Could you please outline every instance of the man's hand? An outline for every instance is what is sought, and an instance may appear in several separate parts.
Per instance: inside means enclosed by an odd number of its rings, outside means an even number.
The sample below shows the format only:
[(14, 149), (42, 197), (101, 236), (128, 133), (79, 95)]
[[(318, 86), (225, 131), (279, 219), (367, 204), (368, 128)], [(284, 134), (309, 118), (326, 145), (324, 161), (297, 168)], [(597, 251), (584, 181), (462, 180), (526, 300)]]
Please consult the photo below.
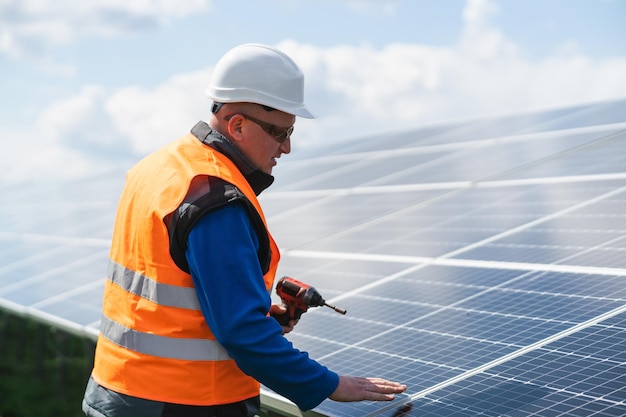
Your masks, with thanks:
[[(287, 307), (283, 305), (279, 304), (272, 304), (269, 312), (270, 316), (279, 316), (287, 313)], [(286, 326), (282, 325), (283, 330), (283, 334), (287, 334), (293, 330), (295, 325), (297, 324), (298, 320), (290, 320)]]
[(390, 401), (394, 399), (396, 394), (404, 392), (407, 387), (406, 385), (379, 378), (366, 378), (346, 376), (340, 376), (339, 383), (336, 389), (329, 397), (332, 400), (342, 402), (349, 402), (366, 400), (373, 401)]

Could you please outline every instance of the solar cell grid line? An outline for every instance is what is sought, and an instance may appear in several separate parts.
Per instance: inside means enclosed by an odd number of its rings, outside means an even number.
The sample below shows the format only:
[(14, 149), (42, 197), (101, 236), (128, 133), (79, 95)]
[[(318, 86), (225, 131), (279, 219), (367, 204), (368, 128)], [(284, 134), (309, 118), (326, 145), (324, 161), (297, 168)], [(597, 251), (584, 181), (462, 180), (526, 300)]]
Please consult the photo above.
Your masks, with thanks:
[[(356, 414), (352, 414), (342, 413), (340, 408), (339, 414), (335, 414), (331, 412), (329, 415), (343, 415), (341, 416), (350, 415), (363, 415), (358, 412), (359, 409), (355, 407), (357, 406), (353, 406), (349, 408), (353, 410), (354, 412), (356, 408)], [(435, 372), (437, 374), (441, 374), (443, 369), (439, 368), (438, 368)], [(415, 387), (414, 382), (411, 386)], [(423, 375), (428, 377), (428, 374)], [(353, 354), (349, 356), (353, 357)], [(413, 375), (411, 376), (415, 377), (417, 376)], [(364, 409), (360, 408), (362, 412), (362, 410)], [(432, 371), (427, 371), (430, 372), (434, 372)], [(421, 374), (419, 377), (421, 378)], [(422, 414), (417, 414), (420, 415)]]
[[(580, 152), (584, 147), (594, 146), (595, 141), (589, 141), (588, 136), (594, 134), (600, 140), (607, 139), (597, 136), (605, 132), (614, 133), (618, 129), (626, 129), (626, 123), (619, 126), (613, 126), (608, 131), (606, 126), (583, 130), (577, 133), (552, 132), (529, 135), (521, 137), (502, 137), (474, 142), (470, 144), (465, 143), (442, 145), (423, 148), (407, 149), (384, 149), (371, 152), (348, 155), (342, 155), (346, 162), (342, 164), (337, 164), (333, 170), (323, 169), (328, 162), (325, 158), (320, 165), (311, 167), (314, 171), (309, 173), (302, 180), (285, 183), (277, 182), (278, 190), (290, 189), (295, 191), (304, 189), (315, 184), (325, 184), (332, 183), (336, 188), (339, 181), (352, 181), (347, 183), (353, 186), (386, 183), (394, 183), (401, 177), (410, 175), (413, 179), (418, 178), (421, 171), (431, 167), (437, 167), (461, 157), (467, 158), (467, 151), (475, 149), (488, 149), (491, 155), (498, 149), (507, 149), (510, 153), (510, 146), (516, 144), (524, 145), (539, 140), (559, 139), (562, 147), (561, 152), (555, 153), (555, 149), (548, 148), (544, 151), (553, 153), (544, 155), (545, 160), (552, 160), (560, 157), (561, 153), (566, 154)], [(300, 161), (286, 162), (285, 170), (296, 174), (304, 163)], [(387, 175), (376, 175), (372, 168), (389, 170)], [(535, 159), (526, 163), (536, 165), (544, 162), (535, 155), (530, 153)], [(345, 179), (343, 177), (346, 172), (360, 173), (360, 176)], [(430, 159), (416, 161), (413, 157), (422, 154), (428, 155)], [(515, 172), (523, 168), (519, 166), (511, 166), (507, 169)], [(502, 172), (494, 171), (491, 175), (508, 175), (506, 170)], [(369, 170), (364, 171), (358, 168), (369, 165)], [(393, 160), (394, 164), (383, 164), (387, 160)], [(410, 165), (400, 163), (405, 158)], [(515, 152), (519, 156), (526, 154), (525, 152)], [(445, 172), (439, 172), (439, 178)], [(573, 140), (578, 137), (578, 142)], [(379, 159), (381, 163), (376, 164)], [(480, 180), (489, 179), (485, 177)]]
[(11, 279), (10, 275), (13, 271), (26, 266), (57, 255), (64, 251), (63, 247), (58, 246), (51, 248), (46, 245), (42, 245), (41, 249), (32, 254), (28, 253), (26, 248), (27, 244), (19, 239), (12, 240), (14, 238), (10, 236), (6, 238), (13, 243), (10, 254), (14, 256), (4, 258), (8, 260), (0, 267), (0, 293), (5, 285), (11, 285), (15, 284), (15, 279)]
[[(583, 135), (569, 136), (563, 135), (544, 143), (537, 143), (533, 141), (515, 142), (497, 142), (492, 145), (458, 152), (443, 159), (419, 166), (414, 169), (396, 173), (393, 179), (394, 183), (408, 183), (417, 178), (430, 178), (440, 181), (453, 181), (463, 179), (470, 180), (475, 182), (488, 180), (526, 170), (531, 167), (539, 166), (573, 152), (579, 152), (581, 146), (588, 146), (594, 136), (590, 137)], [(382, 178), (377, 183), (383, 183), (388, 179)], [(405, 175), (411, 171), (412, 175)]]
[[(626, 352), (619, 346), (623, 344), (625, 328), (612, 325), (621, 316), (623, 321), (626, 315), (623, 313), (551, 343), (539, 349), (495, 367), (480, 375), (468, 379), (424, 398), (435, 401), (436, 405), (418, 401), (414, 403), (417, 415), (428, 415), (426, 409), (442, 411), (443, 407), (439, 404), (445, 404), (449, 407), (464, 405), (475, 411), (477, 406), (492, 412), (496, 411), (497, 405), (486, 403), (478, 404), (478, 397), (464, 391), (471, 388), (474, 393), (483, 390), (489, 391), (491, 387), (514, 383), (510, 392), (504, 401), (519, 393), (521, 385), (533, 390), (543, 390), (534, 398), (528, 398), (530, 403), (509, 404), (508, 409), (501, 410), (504, 415), (551, 415), (558, 410), (564, 415), (622, 415), (626, 409), (624, 402), (626, 382), (626, 363), (624, 359)], [(595, 345), (603, 343), (608, 349), (597, 348)]]
[[(474, 250), (465, 251), (460, 257), (474, 259), (485, 259), (511, 261), (524, 261), (529, 257), (547, 263), (564, 263), (568, 260), (574, 261), (583, 257), (590, 260), (583, 265), (605, 265), (611, 267), (623, 267), (625, 263), (621, 255), (624, 251), (624, 233), (626, 229), (626, 213), (611, 213), (624, 204), (624, 196), (620, 188), (594, 199), (591, 199), (581, 205), (569, 207), (575, 210), (563, 211), (550, 218), (545, 218), (533, 225), (524, 225), (525, 227), (510, 235), (493, 238)], [(541, 254), (532, 254), (523, 258), (526, 251), (541, 251)], [(603, 252), (614, 257), (614, 262), (602, 255)], [(541, 246), (541, 237), (545, 239), (547, 245)], [(591, 258), (595, 253), (595, 262), (590, 262)], [(535, 233), (531, 241), (530, 233)], [(539, 233), (540, 229), (546, 232)]]
[[(478, 183), (480, 184), (477, 184), (479, 187), (481, 183)], [(347, 190), (347, 192), (348, 192), (348, 191)]]
[(625, 180), (626, 178), (626, 172), (620, 172), (622, 173), (601, 174), (579, 175), (557, 176), (552, 176), (537, 178), (502, 179), (501, 179), (473, 184), (477, 188), (486, 188), (509, 187), (528, 185), (549, 184), (562, 184), (585, 183), (607, 182)]
[(38, 232), (0, 232), (0, 240), (6, 240), (29, 243), (42, 243), (58, 245), (62, 244), (67, 245), (71, 244), (81, 246), (86, 246), (108, 248), (110, 244), (110, 240), (105, 238), (84, 236), (69, 236), (58, 234), (46, 234)]
[[(401, 173), (413, 171), (418, 167), (430, 166), (446, 159), (450, 153), (443, 150), (432, 150), (418, 149), (413, 151), (409, 150), (401, 153), (397, 150), (377, 152), (365, 155), (351, 155), (345, 163), (337, 164), (331, 169), (323, 169), (329, 164), (326, 160), (321, 164), (312, 167), (302, 179), (295, 181), (292, 175), (288, 184), (278, 183), (277, 191), (314, 189), (327, 187), (331, 183), (333, 188), (339, 188), (351, 186), (397, 175)], [(296, 161), (293, 168), (285, 167), (286, 175), (291, 172), (298, 173), (300, 164)], [(387, 164), (388, 160), (393, 160), (393, 164)], [(284, 174), (277, 171), (276, 175)]]
[[(406, 320), (396, 326), (393, 326), (383, 332), (373, 333), (368, 337), (364, 337), (359, 341), (358, 345), (360, 345), (374, 339), (383, 337), (386, 334), (388, 334), (401, 327), (408, 327), (418, 322), (427, 320), (431, 317), (452, 307), (465, 303), (475, 298), (493, 291), (504, 286), (524, 278), (526, 274), (513, 274), (510, 278), (509, 278), (496, 285), (477, 289), (473, 295), (465, 296), (461, 299), (455, 302), (439, 306), (427, 313), (410, 320)], [(413, 273), (421, 269), (426, 266), (418, 265), (417, 266), (400, 271), (391, 277), (387, 277), (384, 281), (378, 281), (373, 283), (367, 288), (357, 288), (338, 297), (331, 298), (332, 302), (338, 302), (341, 300), (349, 298), (355, 295), (389, 283), (409, 274)], [(344, 349), (340, 349), (332, 352), (327, 357), (340, 353), (348, 348), (355, 347), (357, 343)], [(325, 359), (326, 357), (320, 358)]]
[[(422, 188), (431, 188), (422, 186), (418, 187), (412, 186), (402, 186), (400, 187), (382, 187), (378, 188), (372, 187), (357, 187), (350, 189), (338, 189), (334, 190), (328, 195), (338, 197), (366, 192), (366, 193), (387, 192), (401, 192), (403, 189), (407, 191)], [(449, 189), (454, 190), (456, 186), (461, 189), (471, 187), (469, 186), (480, 187), (493, 187), (499, 185), (506, 185), (505, 183), (491, 182), (480, 182), (473, 184), (469, 183), (463, 184), (455, 184)], [(550, 178), (552, 179), (536, 179), (527, 181), (528, 184), (535, 183), (553, 183), (558, 182), (558, 179)], [(584, 181), (593, 180), (600, 180), (605, 177), (600, 176), (592, 179), (588, 178), (583, 178)], [(564, 179), (564, 181), (576, 181), (578, 178), (570, 178), (572, 177)], [(438, 188), (441, 184), (433, 184), (434, 189)], [(299, 209), (304, 209), (306, 206), (300, 206)], [(515, 183), (510, 183), (511, 186), (516, 185)], [(319, 200), (315, 204), (321, 204)], [(282, 213), (282, 215), (286, 215), (286, 213)]]
[[(401, 158), (413, 155), (425, 154), (446, 156), (453, 152), (486, 147), (495, 145), (499, 146), (523, 142), (556, 139), (564, 137), (568, 138), (569, 146), (572, 146), (573, 139), (577, 136), (594, 134), (598, 135), (604, 132), (613, 132), (626, 129), (626, 123), (614, 123), (609, 125), (597, 125), (544, 132), (516, 135), (511, 135), (510, 130), (507, 137), (501, 135), (490, 138), (482, 138), (471, 142), (437, 143), (430, 145), (398, 149), (394, 141), (378, 143), (379, 149), (367, 152), (344, 153), (336, 156), (330, 156), (326, 155), (322, 158), (313, 158), (306, 160), (298, 160), (286, 161), (284, 165), (277, 168), (277, 174), (286, 171), (287, 177), (293, 179), (294, 174), (305, 172), (307, 167), (314, 171), (309, 173), (300, 180), (286, 182), (279, 178), (276, 185), (278, 189), (287, 186), (291, 189), (299, 190), (305, 188), (308, 183), (321, 182), (329, 178), (339, 178), (343, 172), (352, 171), (362, 165), (377, 166), (385, 168), (381, 164), (373, 165), (372, 161), (393, 159), (397, 162)], [(386, 143), (394, 148), (380, 148)], [(583, 138), (582, 143), (589, 142)], [(329, 164), (335, 168), (328, 169)], [(400, 173), (394, 173), (397, 177)], [(463, 136), (460, 131), (459, 136)]]
[[(610, 362), (616, 365), (626, 366), (626, 352), (622, 347), (624, 339), (624, 332), (626, 328), (614, 326), (606, 326), (600, 323), (598, 325), (581, 332), (568, 340), (562, 340), (561, 343), (554, 343), (553, 346), (546, 346), (544, 350), (556, 353), (562, 353), (582, 359), (589, 359)], [(621, 381), (625, 382), (626, 373), (621, 375)], [(590, 376), (594, 376), (594, 372), (586, 372), (585, 375)], [(619, 388), (623, 391), (626, 386), (626, 384), (622, 384)]]
[[(618, 173), (581, 175), (567, 175), (533, 178), (505, 179), (495, 179), (476, 181), (465, 181), (421, 183), (390, 185), (373, 185), (309, 190), (268, 192), (268, 194), (260, 197), (264, 202), (273, 202), (280, 201), (292, 210), (307, 204), (307, 201), (317, 203), (317, 197), (341, 197), (366, 194), (383, 195), (393, 193), (421, 191), (443, 191), (450, 190), (463, 191), (470, 188), (493, 188), (516, 187), (527, 185), (556, 184), (566, 184), (626, 180), (626, 172), (616, 172)], [(289, 204), (285, 202), (302, 200), (302, 204)], [(271, 209), (267, 211), (272, 215), (281, 215), (283, 211), (273, 213)]]
[[(610, 234), (604, 234), (597, 237), (597, 242), (593, 242), (593, 236), (590, 232), (572, 231), (572, 234), (581, 234), (583, 239), (578, 245), (570, 244), (566, 247), (552, 244), (548, 245), (530, 244), (525, 245), (512, 243), (507, 244), (508, 240), (503, 239), (496, 243), (488, 245), (493, 248), (504, 248), (516, 251), (523, 251), (528, 248), (532, 249), (541, 250), (544, 254), (548, 252), (555, 253), (551, 258), (553, 263), (558, 264), (571, 263), (576, 265), (587, 266), (596, 265), (600, 263), (607, 267), (622, 268), (626, 267), (626, 238), (623, 234), (614, 237)], [(554, 234), (562, 237), (564, 231), (559, 231)], [(548, 231), (541, 231), (541, 235), (549, 233)], [(616, 233), (625, 233), (621, 230)]]
[(551, 172), (575, 172), (579, 175), (585, 175), (617, 173), (624, 172), (624, 167), (626, 143), (626, 131), (621, 130), (609, 133), (601, 140), (591, 143), (583, 149), (584, 152), (575, 152), (565, 155), (557, 159), (547, 160), (542, 164), (527, 170), (524, 174), (527, 176), (533, 175), (537, 177), (555, 175)]
[[(531, 271), (526, 274), (518, 274), (511, 279), (506, 280), (496, 285), (492, 285), (476, 287), (476, 293), (470, 296), (464, 297), (456, 302), (438, 306), (433, 306), (433, 310), (426, 314), (420, 315), (412, 321), (404, 321), (399, 324), (404, 327), (410, 327), (420, 321), (424, 321), (433, 315), (448, 311), (458, 306), (462, 308), (462, 306), (467, 306), (470, 301), (486, 294), (492, 293), (497, 290), (501, 291), (521, 292), (513, 288), (509, 290), (505, 287), (513, 286), (514, 283), (526, 278), (529, 273), (536, 275)], [(335, 303), (344, 302), (358, 294), (361, 294), (374, 288), (396, 280), (400, 280), (400, 277), (419, 270), (422, 266), (417, 266), (411, 271), (406, 270), (396, 274), (395, 278), (387, 278), (384, 283), (380, 282), (374, 282), (366, 289), (358, 288), (340, 295), (331, 299)], [(545, 291), (536, 291), (521, 290), (523, 293), (543, 295)], [(589, 301), (590, 297), (582, 293), (580, 299)], [(556, 319), (547, 314), (544, 321), (550, 321)], [(514, 317), (503, 309), (503, 317)], [(527, 318), (543, 320), (541, 318), (533, 314)], [(567, 298), (571, 299), (573, 297), (568, 294), (563, 294), (563, 298)], [(470, 309), (475, 308), (481, 309), (481, 303), (478, 303), (476, 307), (469, 307)], [(498, 315), (498, 310), (489, 309)], [(620, 298), (613, 299), (619, 304)], [(607, 301), (612, 298), (601, 298)], [(393, 331), (391, 327), (386, 333)], [(523, 317), (516, 313), (516, 317)], [(431, 281), (430, 286), (436, 283)], [(554, 296), (559, 294), (550, 293)], [(622, 276), (626, 273), (622, 271)], [(471, 311), (469, 310), (465, 307), (466, 311)], [(423, 282), (429, 281), (419, 280)], [(576, 322), (568, 322), (571, 324)], [(372, 337), (376, 337), (375, 333)], [(468, 286), (464, 283), (463, 286)], [(367, 342), (367, 339), (362, 340)]]
[[(506, 229), (499, 233), (495, 232), (490, 234), (483, 239), (474, 242), (470, 245), (466, 245), (457, 249), (458, 253), (454, 252), (440, 255), (448, 257), (458, 256), (475, 248), (485, 247), (489, 243), (515, 235), (526, 230), (530, 230), (553, 220), (562, 218), (569, 213), (586, 208), (605, 201), (609, 201), (614, 197), (621, 197), (625, 188), (621, 187), (599, 195), (592, 195), (584, 197), (574, 204), (567, 202), (563, 204), (565, 208), (554, 212), (546, 212), (542, 217), (538, 216), (532, 220), (520, 224), (516, 227)], [(409, 213), (413, 210), (427, 204), (433, 204), (444, 199), (453, 197), (453, 193), (442, 194), (433, 199), (417, 200), (415, 205), (402, 206), (397, 210), (384, 216), (375, 216), (368, 220), (360, 222), (351, 227), (344, 227), (331, 235), (333, 240), (340, 242), (341, 238), (356, 233), (361, 230), (366, 231), (379, 224), (389, 228), (388, 220), (395, 218), (399, 218), (405, 213)], [(441, 223), (431, 222), (431, 224), (420, 228), (419, 234), (426, 235), (429, 229), (436, 231), (442, 226), (456, 220), (454, 216), (447, 215), (442, 217)], [(491, 206), (496, 207), (501, 201), (491, 200), (471, 211), (460, 214), (459, 220), (474, 213), (487, 210)], [(410, 228), (406, 228), (401, 234), (393, 236), (396, 241), (404, 234), (418, 233)], [(594, 193), (602, 192), (602, 188), (592, 187)], [(370, 253), (375, 253), (375, 245), (366, 251)], [(491, 215), (487, 218), (489, 223), (493, 223)], [(381, 241), (378, 245), (385, 245), (385, 241)], [(518, 198), (513, 193), (510, 198)], [(272, 222), (275, 218), (271, 217), (268, 222)], [(516, 192), (517, 188), (514, 187), (510, 189)], [(440, 207), (435, 206), (439, 212)]]
[(101, 290), (103, 284), (101, 279), (87, 283), (62, 292), (62, 293), (51, 296), (45, 299), (34, 303), (28, 307), (42, 310), (41, 309), (52, 304), (61, 303), (65, 301), (71, 300), (73, 298), (80, 296), (84, 293), (96, 289)]
[[(369, 218), (352, 225), (346, 225), (342, 228), (337, 228), (331, 236), (333, 240), (338, 240), (343, 236), (350, 233), (361, 230), (367, 230), (379, 224), (384, 225), (385, 229), (391, 226), (388, 222), (398, 218), (403, 225), (404, 233), (410, 233), (416, 226), (414, 217), (409, 221), (401, 217), (423, 207), (442, 201), (444, 205), (446, 199), (453, 198), (459, 192), (466, 188), (470, 189), (470, 183), (464, 185), (461, 190), (455, 186), (450, 188), (444, 187), (441, 192), (435, 191), (426, 194), (412, 193), (404, 192), (416, 189), (408, 187), (398, 187), (392, 190), (388, 190), (384, 188), (385, 192), (393, 192), (402, 195), (408, 194), (417, 196), (412, 204), (408, 200), (403, 204), (395, 205), (392, 210), (382, 214), (376, 213)], [(277, 220), (289, 220), (287, 212), (276, 217), (272, 215), (267, 220), (273, 228), (276, 222), (280, 231), (281, 223)], [(340, 204), (347, 206), (351, 205), (349, 200), (352, 195), (359, 195), (359, 190), (355, 190), (354, 194), (344, 194), (345, 202), (341, 201)], [(453, 220), (454, 216), (447, 213), (442, 216), (441, 222), (444, 224)], [(483, 207), (493, 205), (495, 201), (488, 201), (482, 200)], [(298, 212), (306, 214), (307, 206), (299, 207)], [(424, 224), (420, 230), (426, 230), (428, 226), (433, 226), (430, 220), (428, 225)], [(473, 203), (477, 206), (469, 208), (473, 210), (478, 207), (480, 199)], [(365, 194), (370, 194), (370, 191), (375, 192), (375, 190), (368, 189)], [(438, 205), (437, 210), (441, 214), (441, 209)], [(393, 236), (397, 240), (401, 236)], [(294, 215), (295, 211), (289, 214)], [(433, 189), (438, 190), (438, 186)], [(419, 198), (422, 194), (424, 198)], [(486, 194), (491, 191), (485, 191)], [(337, 196), (338, 199), (342, 197)]]
[[(480, 181), (486, 181), (513, 176), (517, 173), (531, 171), (536, 168), (542, 168), (548, 165), (564, 166), (564, 170), (556, 174), (568, 174), (572, 170), (578, 174), (585, 174), (594, 168), (599, 167), (604, 169), (608, 166), (607, 161), (615, 160), (624, 161), (623, 152), (615, 152), (615, 148), (622, 149), (626, 143), (623, 139), (626, 127), (626, 122), (621, 130), (611, 130), (600, 135), (579, 134), (563, 135), (560, 149), (553, 149), (559, 142), (553, 141), (552, 146), (540, 155), (534, 152), (533, 157), (528, 159), (526, 163), (509, 166), (496, 172), (491, 176), (480, 178)], [(616, 171), (623, 172), (623, 165), (615, 165)], [(575, 163), (584, 155), (584, 163)], [(563, 162), (575, 161), (570, 167)], [(607, 153), (606, 148), (613, 150), (613, 155)], [(519, 152), (524, 153), (529, 150), (521, 148)], [(605, 155), (596, 155), (600, 153)]]
[[(394, 148), (411, 148), (427, 146), (422, 144), (428, 142), (432, 142), (432, 138), (436, 138), (435, 143), (439, 145), (447, 143), (442, 137), (446, 132), (452, 131), (459, 127), (471, 125), (472, 121), (447, 121), (445, 122), (434, 122), (422, 125), (418, 128), (408, 130), (394, 133)], [(336, 143), (332, 149), (324, 149), (323, 154), (332, 156), (347, 154), (355, 154), (361, 152), (368, 152), (381, 146), (381, 134), (373, 134), (345, 141), (341, 143)]]
[[(44, 265), (40, 267), (37, 266), (25, 273), (26, 277), (19, 277), (18, 273), (19, 269), (15, 267), (11, 268), (11, 266), (7, 267), (8, 272), (13, 276), (13, 281), (0, 287), (0, 296), (6, 296), (7, 294), (14, 293), (23, 289), (31, 287), (37, 283), (44, 282), (53, 276), (67, 272), (71, 272), (76, 268), (85, 265), (91, 266), (94, 260), (99, 260), (103, 258), (102, 252), (98, 252), (88, 251), (89, 253), (82, 254), (77, 259), (60, 265), (50, 264)], [(53, 254), (47, 253), (46, 257), (53, 262), (56, 260), (57, 253)], [(67, 248), (60, 248), (65, 250), (66, 254)], [(57, 252), (63, 252), (62, 249)], [(30, 258), (29, 262), (33, 262)]]
[[(602, 321), (621, 314), (626, 313), (626, 303), (624, 305), (579, 324), (539, 341), (477, 367), (440, 383), (436, 384), (429, 388), (410, 395), (402, 403), (407, 403), (426, 396), (470, 377), (486, 371), (497, 366), (545, 346), (549, 344), (587, 328), (596, 325)], [(395, 409), (400, 405), (394, 404), (379, 409), (374, 412), (367, 415), (364, 417), (373, 417), (378, 415), (391, 409)]]
[(468, 251), (474, 248), (496, 240), (502, 237), (510, 235), (522, 230), (530, 228), (566, 214), (580, 209), (616, 195), (620, 195), (626, 191), (626, 185), (605, 193), (601, 195), (571, 206), (538, 219), (526, 223), (499, 234), (495, 235), (454, 252), (443, 255), (446, 257), (452, 257)]
[(538, 128), (557, 129), (571, 127), (577, 128), (598, 125), (603, 125), (623, 122), (626, 109), (626, 102), (622, 98), (617, 100), (609, 100), (575, 108), (570, 108), (574, 111), (565, 112), (559, 117), (548, 119), (544, 125), (534, 125), (533, 128)]
[[(619, 274), (624, 275), (624, 272), (623, 271)], [(567, 268), (562, 268), (565, 269)]]
[[(626, 416), (626, 405), (583, 394), (576, 394), (536, 384), (528, 383), (514, 378), (508, 379), (495, 375), (476, 375), (439, 392), (435, 395), (426, 396), (404, 406), (408, 410), (403, 416), (408, 417), (435, 417), (452, 415), (456, 417), (497, 416), (535, 417), (540, 416)], [(394, 410), (390, 412), (379, 414), (380, 417), (399, 417), (398, 411)]]
[(66, 319), (55, 314), (51, 314), (36, 308), (32, 308), (19, 303), (13, 302), (4, 298), (0, 297), (0, 307), (18, 315), (35, 319), (48, 324), (53, 327), (57, 327), (76, 335), (91, 337), (94, 341), (100, 331), (92, 329), (87, 326), (79, 324), (73, 319)]
[(543, 272), (554, 272), (620, 276), (626, 276), (626, 268), (593, 267), (574, 265), (543, 264), (463, 259), (444, 258), (438, 257), (404, 256), (342, 252), (332, 251), (326, 252), (294, 249), (283, 252), (286, 262), (289, 257), (299, 258), (305, 260), (315, 259), (320, 260), (344, 260), (354, 262), (373, 261), (406, 264), (423, 264), (441, 266), (447, 266), (490, 269), (498, 271), (507, 270)]
[[(552, 129), (551, 125), (567, 116), (574, 114), (581, 110), (592, 109), (597, 108), (597, 105), (588, 105), (574, 106), (556, 109), (545, 109), (542, 111), (537, 111), (517, 112), (513, 114), (496, 115), (477, 119), (466, 120), (465, 123), (460, 123), (450, 126), (439, 135), (433, 135), (421, 141), (422, 144), (446, 142), (452, 138), (456, 141), (468, 141), (477, 138), (500, 136), (504, 134), (528, 132), (538, 132)], [(620, 121), (624, 120), (617, 118)]]
[(575, 273), (535, 272), (532, 281), (519, 281), (508, 286), (504, 291), (528, 293), (529, 294), (542, 294), (546, 293), (557, 296), (562, 296), (574, 300), (578, 298), (582, 299), (599, 300), (610, 302), (620, 302), (626, 299), (626, 271), (622, 270), (622, 274), (617, 276), (613, 275), (587, 274), (580, 272)]
[[(626, 272), (625, 270), (605, 268), (587, 268), (560, 266), (544, 266), (540, 269), (547, 271), (557, 271), (566, 272), (571, 271), (579, 274), (586, 271), (593, 274), (607, 273), (616, 276), (624, 276)], [(479, 263), (475, 263), (471, 261), (461, 261), (455, 262), (451, 260), (441, 259), (434, 259), (430, 260), (422, 258), (416, 258), (415, 263), (430, 263), (434, 265), (453, 265), (460, 266), (465, 265), (469, 266), (473, 264), (477, 266), (481, 265), (487, 268), (506, 268), (504, 264), (495, 262), (491, 263), (487, 262)], [(361, 255), (358, 257), (353, 254), (326, 254), (327, 259), (336, 258), (343, 256), (347, 259), (368, 259), (366, 255)], [(350, 293), (346, 293), (338, 297), (332, 299), (333, 302), (337, 302), (363, 291), (359, 288)], [(408, 261), (408, 258), (402, 257), (393, 258), (391, 257), (376, 257), (377, 260), (390, 259), (388, 260), (396, 259), (404, 262)], [(524, 268), (531, 271), (537, 270), (540, 265), (529, 265)], [(514, 264), (510, 266), (514, 268), (524, 269), (523, 264)], [(318, 253), (313, 256), (324, 257), (324, 255)], [(588, 294), (584, 298), (594, 297), (592, 294)], [(299, 255), (299, 253), (290, 253), (290, 255)], [(377, 285), (380, 283), (374, 283), (371, 285)], [(302, 254), (308, 256), (311, 254)], [(372, 256), (370, 259), (375, 259)]]

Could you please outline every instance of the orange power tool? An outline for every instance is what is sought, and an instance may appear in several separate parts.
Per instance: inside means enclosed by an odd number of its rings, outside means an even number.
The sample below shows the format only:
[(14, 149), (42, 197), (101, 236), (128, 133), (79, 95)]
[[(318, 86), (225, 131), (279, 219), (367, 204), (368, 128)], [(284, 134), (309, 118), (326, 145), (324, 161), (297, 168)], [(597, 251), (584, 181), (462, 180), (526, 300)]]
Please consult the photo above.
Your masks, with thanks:
[(327, 306), (341, 314), (346, 314), (346, 310), (331, 305), (327, 303), (315, 288), (290, 277), (284, 276), (278, 282), (276, 286), (276, 292), (284, 304), (287, 308), (287, 313), (275, 317), (281, 325), (287, 325), (290, 320), (299, 320), (302, 314), (307, 311), (309, 307)]

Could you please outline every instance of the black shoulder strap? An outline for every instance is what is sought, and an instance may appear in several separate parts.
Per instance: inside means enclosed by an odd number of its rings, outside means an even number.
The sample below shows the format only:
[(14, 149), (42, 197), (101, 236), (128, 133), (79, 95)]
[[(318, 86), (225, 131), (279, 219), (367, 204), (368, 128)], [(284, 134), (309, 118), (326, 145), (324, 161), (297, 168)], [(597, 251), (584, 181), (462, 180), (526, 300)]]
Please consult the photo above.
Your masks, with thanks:
[(218, 178), (204, 176), (197, 178), (193, 181), (187, 196), (181, 205), (172, 213), (167, 216), (165, 220), (168, 229), (170, 253), (177, 266), (182, 270), (189, 273), (189, 267), (185, 256), (188, 235), (200, 218), (211, 211), (229, 204), (241, 204), (246, 208), (258, 237), (260, 246), (257, 253), (264, 275), (269, 268), (271, 255), (268, 232), (259, 214), (253, 205), (238, 188), (231, 184)]

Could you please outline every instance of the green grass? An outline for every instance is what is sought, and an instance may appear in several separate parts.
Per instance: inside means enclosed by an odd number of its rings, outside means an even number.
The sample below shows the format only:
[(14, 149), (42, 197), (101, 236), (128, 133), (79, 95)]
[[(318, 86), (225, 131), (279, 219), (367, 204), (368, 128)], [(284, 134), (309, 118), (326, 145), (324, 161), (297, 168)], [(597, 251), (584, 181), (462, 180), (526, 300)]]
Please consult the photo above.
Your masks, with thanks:
[(33, 320), (13, 315), (0, 309), (0, 417), (60, 416), (73, 417), (84, 417), (80, 407), (85, 386), (92, 367), (95, 344), (91, 341), (64, 332)]
[[(84, 417), (81, 406), (84, 390), (93, 365), (95, 342), (68, 333), (34, 320), (22, 317), (0, 309), (0, 417)], [(263, 410), (260, 417), (282, 417), (279, 413)]]

